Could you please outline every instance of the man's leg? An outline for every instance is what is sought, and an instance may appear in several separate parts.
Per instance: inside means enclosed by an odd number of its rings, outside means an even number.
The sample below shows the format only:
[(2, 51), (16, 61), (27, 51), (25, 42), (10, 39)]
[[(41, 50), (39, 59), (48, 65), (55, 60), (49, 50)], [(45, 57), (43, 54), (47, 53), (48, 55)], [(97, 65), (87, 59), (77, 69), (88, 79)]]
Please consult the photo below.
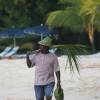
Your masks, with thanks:
[(44, 91), (46, 97), (46, 100), (52, 100), (52, 98), (54, 86), (55, 83), (53, 82), (51, 83), (50, 83), (46, 85), (45, 84)]
[(35, 86), (37, 85), (34, 86), (35, 92), (36, 100), (44, 100), (44, 86)]

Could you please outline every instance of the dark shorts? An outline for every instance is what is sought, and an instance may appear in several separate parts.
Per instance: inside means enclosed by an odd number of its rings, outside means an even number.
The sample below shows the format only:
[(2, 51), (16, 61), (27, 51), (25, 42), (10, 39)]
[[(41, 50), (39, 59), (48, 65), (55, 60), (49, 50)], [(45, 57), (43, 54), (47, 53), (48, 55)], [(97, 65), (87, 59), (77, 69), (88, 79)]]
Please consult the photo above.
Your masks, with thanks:
[(55, 83), (53, 82), (51, 83), (50, 83), (46, 85), (36, 85), (34, 86), (36, 98), (36, 100), (41, 100), (45, 97), (43, 96), (52, 96), (53, 95), (53, 91)]

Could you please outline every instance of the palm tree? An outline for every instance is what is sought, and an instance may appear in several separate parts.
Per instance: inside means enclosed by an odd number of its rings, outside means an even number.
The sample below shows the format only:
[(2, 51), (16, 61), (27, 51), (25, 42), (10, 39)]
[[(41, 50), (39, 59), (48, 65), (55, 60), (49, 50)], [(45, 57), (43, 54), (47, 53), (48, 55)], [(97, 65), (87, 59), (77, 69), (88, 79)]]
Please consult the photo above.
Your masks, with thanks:
[[(95, 48), (94, 45), (94, 30), (99, 30), (100, 28), (100, 15), (99, 11), (100, 7), (100, 0), (94, 0), (96, 1), (91, 0), (87, 0), (86, 2), (83, 0), (61, 0), (59, 1), (65, 5), (63, 9), (51, 12), (48, 16), (47, 19), (46, 24), (51, 27), (67, 27), (72, 29), (72, 30), (81, 32), (86, 31), (89, 37), (90, 42), (92, 47), (93, 52)], [(74, 70), (74, 66), (75, 66), (78, 72), (79, 72), (78, 60), (76, 54), (80, 53), (78, 52), (80, 51), (84, 52), (85, 51), (85, 47), (80, 45), (72, 45), (69, 44), (65, 45), (57, 45), (56, 47), (60, 48), (68, 57), (68, 60), (70, 64), (70, 68), (72, 72)], [(68, 3), (68, 5), (67, 6), (64, 4)], [(74, 65), (73, 64), (74, 61)], [(68, 6), (69, 5), (71, 6)]]
[(89, 39), (92, 49), (93, 53), (95, 51), (94, 38), (94, 31), (98, 29), (100, 29), (100, 12), (99, 14), (100, 6), (100, 0), (85, 0), (87, 1), (81, 0), (60, 0), (62, 4), (63, 3), (71, 3), (71, 6), (68, 6), (63, 9), (52, 12), (49, 14), (47, 19), (46, 24), (47, 24), (51, 27), (69, 27), (73, 30), (83, 32), (81, 31), (86, 31), (89, 37)]
[(94, 38), (94, 32), (98, 25), (100, 29), (100, 23), (97, 22), (100, 22), (100, 14), (99, 9), (100, 11), (100, 0), (94, 0), (96, 1), (92, 0), (87, 0), (87, 2), (82, 1), (80, 9), (80, 16), (83, 17), (83, 18), (85, 29), (88, 34), (88, 35), (92, 48), (93, 53), (95, 51)]

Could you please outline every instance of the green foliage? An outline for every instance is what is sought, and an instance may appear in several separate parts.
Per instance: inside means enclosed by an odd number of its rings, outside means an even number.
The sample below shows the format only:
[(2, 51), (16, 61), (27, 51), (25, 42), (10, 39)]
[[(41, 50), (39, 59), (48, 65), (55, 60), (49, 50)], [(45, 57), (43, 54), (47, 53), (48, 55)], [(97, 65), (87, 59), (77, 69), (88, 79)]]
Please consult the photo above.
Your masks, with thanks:
[(51, 27), (67, 27), (74, 31), (77, 31), (82, 33), (82, 31), (83, 31), (87, 32), (91, 46), (93, 52), (95, 52), (94, 36), (94, 31), (100, 31), (100, 10), (99, 12), (100, 8), (100, 1), (98, 0), (94, 1), (96, 0), (86, 0), (88, 1), (80, 0), (60, 0), (60, 2), (64, 4), (65, 3), (67, 4), (69, 2), (73, 5), (69, 6), (67, 5), (65, 10), (65, 6), (64, 9), (55, 11), (50, 13), (48, 16), (48, 18), (46, 22), (46, 24), (50, 26)]
[(54, 11), (50, 13), (49, 13), (46, 23), (47, 24), (51, 27), (70, 27), (73, 31), (75, 28), (75, 32), (76, 30), (81, 32), (81, 31), (85, 30), (86, 26), (86, 24), (92, 21), (95, 15), (94, 26), (95, 24), (95, 29), (100, 29), (100, 27), (98, 28), (96, 27), (100, 26), (100, 12), (99, 14), (100, 6), (100, 2), (99, 0), (95, 1), (91, 0), (87, 0), (85, 3), (84, 0), (62, 0), (59, 2), (64, 3), (68, 3), (68, 2), (72, 3), (72, 4), (71, 8), (70, 6), (66, 6), (66, 9)]
[(82, 22), (82, 18), (80, 18), (80, 17), (77, 13), (77, 9), (70, 7), (66, 8), (65, 10), (61, 10), (55, 11), (50, 13), (46, 22), (50, 27), (69, 27), (71, 29), (75, 31), (83, 31), (82, 26), (83, 28), (83, 24), (81, 24)]
[(3, 14), (4, 13), (1, 17), (1, 19), (3, 22), (3, 26), (0, 27), (12, 28), (11, 27), (13, 26), (18, 27), (22, 28), (20, 27), (24, 27), (28, 25), (29, 25), (31, 20), (30, 21), (30, 17), (26, 16), (28, 15), (27, 9), (28, 11), (27, 7), (26, 2), (25, 0), (0, 0), (0, 5), (1, 3), (0, 8), (0, 12), (1, 10)]
[[(64, 45), (55, 45), (52, 47), (60, 49), (62, 53), (62, 54), (66, 55), (68, 59), (67, 58), (68, 62), (67, 63), (69, 62), (70, 67), (70, 71), (73, 72), (74, 72), (75, 67), (78, 72), (79, 74), (79, 65), (78, 60), (79, 62), (79, 56), (77, 56), (81, 54), (80, 53), (84, 52), (85, 54), (88, 53), (86, 49), (87, 49), (87, 47), (83, 45), (79, 45), (77, 44), (75, 45), (71, 44), (68, 44)], [(66, 64), (66, 65), (67, 65), (68, 64)]]
[[(80, 11), (79, 13), (81, 17), (83, 17), (85, 19), (85, 22), (87, 22), (87, 23), (92, 23), (93, 20), (95, 21), (93, 22), (95, 26), (95, 23), (97, 21), (100, 22), (100, 16), (99, 16), (99, 18), (98, 18), (98, 15), (100, 15), (99, 10), (100, 10), (100, 1), (99, 2), (93, 1), (93, 0), (87, 0), (87, 2), (84, 2), (83, 0), (81, 4)], [(97, 22), (96, 24), (98, 24)], [(97, 18), (96, 18), (97, 17)], [(97, 18), (98, 18), (98, 19)]]
[(21, 28), (27, 27), (39, 24), (44, 23), (46, 16), (47, 12), (51, 11), (52, 9), (56, 8), (57, 2), (57, 0), (53, 1), (44, 0), (40, 1), (42, 0), (0, 0), (0, 20), (1, 24), (0, 25), (0, 29), (9, 28), (13, 27), (12, 26), (16, 27)]
[[(95, 22), (98, 22), (100, 20), (100, 16), (98, 20), (95, 19), (97, 15), (100, 12), (97, 12), (97, 8), (98, 8), (97, 2), (93, 1), (94, 0), (87, 0), (86, 2), (83, 0), (60, 0), (60, 1), (63, 5), (64, 3), (66, 4), (70, 3), (72, 5), (70, 6), (69, 7), (67, 4), (66, 9), (64, 5), (64, 9), (54, 11), (50, 13), (49, 13), (46, 23), (48, 25), (51, 27), (63, 27), (70, 28), (71, 30), (80, 32), (85, 31), (89, 34), (89, 38), (92, 45), (93, 43), (93, 35), (92, 35), (94, 30), (93, 29), (94, 26), (96, 29)], [(78, 72), (79, 72), (78, 60), (76, 54), (81, 51), (81, 52), (85, 52), (84, 51), (85, 48), (79, 45), (78, 46), (74, 45), (69, 46), (68, 44), (68, 46), (64, 45), (61, 45), (57, 48), (59, 48), (68, 56), (68, 60), (70, 64), (70, 70), (73, 71), (74, 71), (74, 66), (75, 66)], [(99, 4), (100, 4), (99, 0), (98, 3)], [(88, 26), (89, 23), (89, 28)], [(74, 65), (73, 64), (74, 61)], [(96, 6), (95, 4), (96, 3)], [(90, 29), (87, 29), (88, 28)]]
[(13, 44), (13, 40), (11, 39), (0, 39), (0, 46), (1, 46), (5, 47)]
[(32, 50), (33, 48), (32, 43), (27, 43), (23, 44), (20, 48), (23, 49)]
[(82, 1), (83, 0), (60, 0), (58, 1), (62, 4), (67, 4), (67, 6), (78, 7), (79, 7)]

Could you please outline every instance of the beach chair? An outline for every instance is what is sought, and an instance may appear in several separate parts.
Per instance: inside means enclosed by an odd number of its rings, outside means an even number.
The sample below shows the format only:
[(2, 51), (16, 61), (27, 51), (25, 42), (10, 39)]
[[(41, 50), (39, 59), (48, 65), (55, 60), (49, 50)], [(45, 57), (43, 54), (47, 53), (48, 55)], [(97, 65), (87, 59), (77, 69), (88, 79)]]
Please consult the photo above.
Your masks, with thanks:
[(12, 47), (8, 46), (9, 47), (6, 47), (0, 54), (1, 59), (3, 57), (10, 51)]
[(10, 57), (15, 54), (16, 54), (17, 50), (18, 52), (19, 47), (17, 46), (15, 47), (3, 57), (7, 58)]

